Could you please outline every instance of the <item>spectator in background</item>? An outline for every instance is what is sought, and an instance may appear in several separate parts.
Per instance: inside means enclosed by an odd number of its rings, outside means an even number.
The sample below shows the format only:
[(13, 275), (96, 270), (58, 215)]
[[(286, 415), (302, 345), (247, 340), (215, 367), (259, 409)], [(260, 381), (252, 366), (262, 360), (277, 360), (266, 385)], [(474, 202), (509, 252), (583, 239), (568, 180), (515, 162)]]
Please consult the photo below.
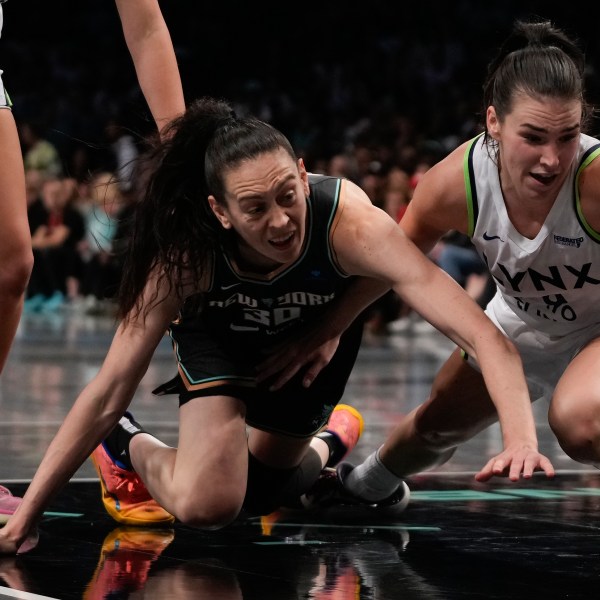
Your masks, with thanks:
[(41, 191), (45, 177), (42, 171), (35, 169), (29, 169), (25, 171), (26, 201), (28, 211), (34, 204), (41, 204)]
[(404, 170), (396, 166), (391, 168), (386, 177), (383, 193), (383, 208), (388, 214), (398, 222), (400, 221), (410, 201), (411, 196), (410, 179), (408, 174)]
[(136, 160), (139, 154), (139, 150), (136, 144), (134, 137), (127, 131), (118, 117), (110, 117), (105, 125), (104, 132), (107, 139), (109, 141), (113, 162), (112, 168), (121, 192), (126, 193), (132, 191)]
[(118, 287), (121, 273), (121, 260), (115, 251), (115, 242), (119, 229), (121, 217), (125, 215), (128, 203), (127, 196), (122, 193), (119, 182), (111, 172), (103, 172), (95, 175), (90, 182), (90, 191), (93, 204), (87, 214), (85, 235), (78, 247), (84, 258), (83, 280), (81, 286), (85, 309), (88, 314), (104, 314), (112, 305), (106, 301), (113, 298)]
[[(401, 218), (410, 200), (410, 192), (409, 177), (407, 173), (398, 167), (394, 167), (379, 181), (378, 192), (381, 196), (381, 208), (398, 222)], [(370, 306), (368, 310), (369, 317), (366, 323), (367, 330), (374, 335), (386, 335), (390, 333), (389, 324), (411, 313), (411, 309), (394, 290), (390, 289)]]
[(433, 249), (431, 256), (439, 266), (457, 281), (483, 308), (494, 294), (495, 286), (487, 286), (490, 279), (489, 271), (468, 236), (460, 232), (453, 230), (442, 237)]
[(62, 178), (49, 175), (44, 182), (41, 193), (41, 204), (29, 209), (29, 218), (34, 256), (34, 265), (28, 289), (28, 298), (25, 302), (25, 311), (30, 312), (52, 312), (61, 307), (65, 301), (67, 293), (67, 278), (76, 276), (79, 257), (76, 246), (84, 235), (84, 222), (80, 213), (71, 205), (72, 191)]
[(355, 182), (357, 178), (357, 171), (351, 153), (338, 153), (331, 157), (328, 162), (325, 174), (336, 177), (343, 177)]
[(58, 151), (54, 145), (45, 137), (45, 130), (41, 124), (31, 120), (20, 121), (18, 128), (23, 154), (23, 161), (26, 170), (32, 169), (39, 170), (50, 175), (59, 176), (63, 171), (61, 159)]

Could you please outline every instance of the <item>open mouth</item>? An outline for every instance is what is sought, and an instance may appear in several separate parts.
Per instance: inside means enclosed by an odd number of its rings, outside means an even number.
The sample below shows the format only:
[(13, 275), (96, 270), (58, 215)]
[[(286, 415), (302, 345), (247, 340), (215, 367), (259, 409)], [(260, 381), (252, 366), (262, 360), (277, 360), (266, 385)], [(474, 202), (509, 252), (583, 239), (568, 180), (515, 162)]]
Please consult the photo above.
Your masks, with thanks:
[(530, 173), (531, 177), (537, 181), (544, 185), (549, 185), (555, 181), (557, 177), (557, 174), (549, 175), (537, 173)]
[(294, 237), (294, 231), (285, 236), (270, 240), (269, 239), (269, 244), (273, 246), (278, 249), (285, 249), (290, 246)]

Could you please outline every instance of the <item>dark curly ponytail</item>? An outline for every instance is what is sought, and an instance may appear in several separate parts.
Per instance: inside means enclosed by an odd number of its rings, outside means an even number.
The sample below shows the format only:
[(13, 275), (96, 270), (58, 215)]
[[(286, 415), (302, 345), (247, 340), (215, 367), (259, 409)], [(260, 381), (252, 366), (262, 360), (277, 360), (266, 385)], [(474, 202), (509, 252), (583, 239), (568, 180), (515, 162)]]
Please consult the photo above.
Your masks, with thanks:
[[(253, 117), (237, 118), (227, 102), (210, 98), (202, 98), (191, 104), (184, 114), (169, 125), (163, 137), (144, 157), (141, 167), (139, 202), (136, 207), (129, 246), (125, 261), (118, 299), (120, 316), (136, 315), (152, 306), (141, 306), (141, 295), (152, 272), (156, 271), (161, 279), (167, 281), (169, 290), (183, 296), (182, 272), (190, 273), (194, 284), (199, 284), (205, 274), (213, 252), (217, 251), (235, 234), (222, 228), (209, 206), (208, 195), (214, 195), (219, 202), (224, 203), (224, 170), (261, 154), (283, 148), (296, 160), (294, 152), (285, 136), (268, 124)], [(158, 291), (153, 300), (157, 301)]]

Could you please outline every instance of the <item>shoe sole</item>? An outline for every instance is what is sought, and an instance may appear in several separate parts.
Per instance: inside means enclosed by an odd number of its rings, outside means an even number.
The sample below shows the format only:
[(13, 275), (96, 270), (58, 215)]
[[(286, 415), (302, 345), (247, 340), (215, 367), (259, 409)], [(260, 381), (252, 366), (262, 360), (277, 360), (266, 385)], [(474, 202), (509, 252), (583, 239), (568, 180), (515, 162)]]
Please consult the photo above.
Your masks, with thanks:
[(376, 511), (380, 514), (392, 516), (398, 515), (406, 510), (409, 504), (410, 500), (410, 489), (406, 483), (407, 482), (402, 481), (401, 486), (403, 491), (403, 495), (402, 499), (398, 502), (394, 504), (379, 506), (374, 506), (370, 509)]
[[(163, 509), (161, 509), (167, 517), (165, 516), (159, 519), (147, 519), (132, 517), (124, 517), (122, 513), (112, 506), (112, 502), (115, 502), (115, 496), (109, 492), (103, 478), (100, 466), (93, 453), (90, 458), (94, 466), (99, 478), (102, 491), (102, 501), (105, 509), (110, 516), (117, 522), (124, 525), (141, 526), (159, 526), (167, 524), (171, 524), (175, 522), (175, 518)], [(111, 499), (110, 503), (107, 498)], [(156, 511), (148, 511), (151, 512), (158, 512)]]

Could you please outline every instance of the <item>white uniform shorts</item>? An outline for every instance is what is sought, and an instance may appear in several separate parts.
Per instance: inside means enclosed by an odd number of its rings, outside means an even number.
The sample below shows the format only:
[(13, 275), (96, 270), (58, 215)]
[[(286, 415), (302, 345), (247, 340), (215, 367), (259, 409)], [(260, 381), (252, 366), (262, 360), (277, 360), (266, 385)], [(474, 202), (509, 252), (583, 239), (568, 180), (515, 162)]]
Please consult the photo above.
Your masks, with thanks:
[[(530, 325), (523, 322), (506, 303), (498, 291), (486, 307), (485, 313), (515, 345), (520, 352), (532, 401), (544, 398), (549, 401), (560, 378), (571, 361), (585, 345), (596, 338), (600, 337), (600, 323), (577, 330), (572, 333), (562, 336), (550, 336), (535, 329)], [(468, 363), (480, 370), (472, 357), (468, 357)]]
[[(0, 109), (5, 108), (10, 108), (10, 103), (6, 94), (3, 83), (1, 78), (2, 70), (0, 70)], [(3, 24), (3, 15), (2, 2), (5, 0), (0, 0), (0, 33), (1, 35)]]

